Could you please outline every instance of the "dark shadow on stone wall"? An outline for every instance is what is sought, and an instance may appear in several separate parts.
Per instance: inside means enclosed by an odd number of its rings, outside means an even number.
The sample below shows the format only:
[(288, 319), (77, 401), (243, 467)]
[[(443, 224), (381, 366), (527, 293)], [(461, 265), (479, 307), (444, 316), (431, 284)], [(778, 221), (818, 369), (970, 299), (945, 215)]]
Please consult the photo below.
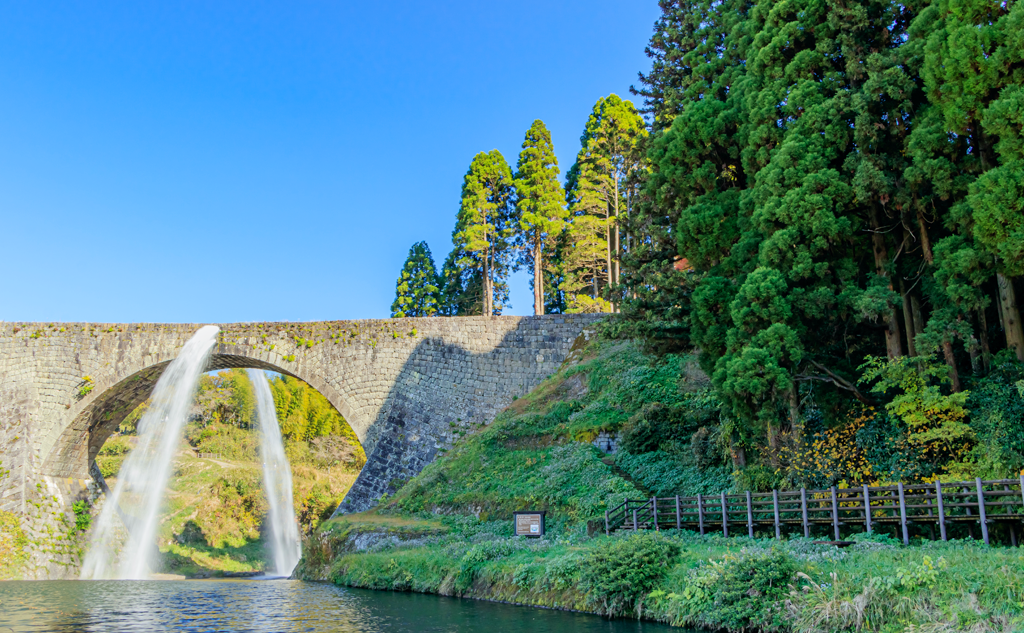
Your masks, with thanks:
[[(363, 444), (372, 448), (365, 465), (353, 486), (333, 516), (364, 511), (376, 506), (383, 494), (392, 494), (434, 460), (442, 449), (448, 449), (458, 438), (456, 430), (465, 431), (481, 423), (488, 423), (517, 396), (523, 395), (560, 367), (570, 349), (575, 336), (602, 316), (586, 318), (581, 315), (551, 315), (547, 318), (524, 319), (518, 328), (508, 333), (493, 351), (476, 355), (456, 345), (446, 344), (439, 338), (427, 338), (421, 342), (404, 366), (386, 401), (387, 414)], [(565, 334), (566, 321), (580, 324), (571, 337)], [(424, 373), (426, 367), (435, 367), (435, 371)]]

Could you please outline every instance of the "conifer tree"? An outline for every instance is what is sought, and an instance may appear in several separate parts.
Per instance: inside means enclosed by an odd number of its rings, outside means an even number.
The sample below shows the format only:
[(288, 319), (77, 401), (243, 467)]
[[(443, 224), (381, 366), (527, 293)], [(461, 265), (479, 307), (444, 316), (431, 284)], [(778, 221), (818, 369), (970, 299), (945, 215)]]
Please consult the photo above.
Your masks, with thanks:
[[(1024, 12), (1017, 4), (978, 0), (959, 1), (937, 0), (923, 13), (914, 30), (925, 42), (922, 74), (929, 97), (941, 117), (943, 130), (952, 135), (963, 148), (953, 157), (951, 175), (955, 177), (948, 219), (961, 236), (970, 236), (993, 257), (999, 306), (1007, 347), (1015, 352), (1018, 360), (1024, 360), (1024, 331), (1017, 302), (1014, 279), (1024, 274), (1024, 208), (1020, 194), (1024, 177), (1024, 154), (1021, 147), (1021, 113), (1024, 53)], [(947, 249), (952, 256), (960, 249)]]
[(439, 292), (437, 275), (434, 262), (427, 242), (422, 241), (414, 244), (411, 248), (396, 285), (396, 296), (391, 308), (392, 318), (432, 316), (438, 312)]
[[(646, 126), (632, 103), (613, 94), (598, 100), (593, 109), (581, 138), (581, 149), (567, 183), (572, 214), (577, 217), (587, 215), (602, 219), (602, 223), (586, 222), (586, 230), (597, 228), (604, 229), (605, 253), (604, 272), (605, 286), (618, 285), (620, 274), (619, 264), (622, 244), (619, 221), (621, 215), (628, 215), (635, 197), (632, 175), (642, 167), (643, 159), (639, 149), (646, 134)], [(585, 239), (578, 229), (570, 241)]]
[(503, 307), (507, 307), (507, 295), (503, 298), (501, 292), (511, 267), (512, 206), (513, 180), (510, 168), (498, 149), (475, 156), (464, 179), (460, 208), (452, 241), (461, 255), (455, 264), (463, 269), (479, 271), (481, 282), (481, 306), (483, 315), (500, 314)]
[(558, 180), (559, 170), (549, 131), (541, 120), (535, 120), (527, 132), (518, 161), (515, 179), (517, 219), (518, 223), (517, 240), (520, 244), (525, 262), (533, 268), (532, 282), (534, 297), (534, 314), (545, 314), (545, 271), (552, 265), (550, 254), (564, 230), (568, 213), (562, 201), (563, 190)]

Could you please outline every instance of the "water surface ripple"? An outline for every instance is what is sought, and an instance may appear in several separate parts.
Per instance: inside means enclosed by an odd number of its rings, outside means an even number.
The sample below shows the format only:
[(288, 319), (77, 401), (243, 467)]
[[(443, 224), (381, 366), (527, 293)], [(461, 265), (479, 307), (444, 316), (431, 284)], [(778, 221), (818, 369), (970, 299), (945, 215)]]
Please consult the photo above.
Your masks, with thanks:
[(196, 580), (192, 581), (45, 581), (0, 583), (0, 633), (136, 632), (184, 631), (188, 632), (371, 633), (381, 631), (392, 633), (500, 633), (506, 631), (604, 633), (617, 633), (681, 631), (662, 625), (625, 620), (607, 620), (595, 616), (428, 595), (347, 589), (327, 584), (296, 581)]

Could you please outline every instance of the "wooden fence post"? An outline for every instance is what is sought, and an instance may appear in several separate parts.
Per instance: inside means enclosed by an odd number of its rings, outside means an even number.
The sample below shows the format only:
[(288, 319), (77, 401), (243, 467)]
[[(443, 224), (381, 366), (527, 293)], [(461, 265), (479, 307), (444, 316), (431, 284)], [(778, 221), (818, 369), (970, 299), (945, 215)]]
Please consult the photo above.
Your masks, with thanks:
[(936, 485), (936, 492), (938, 512), (938, 520), (940, 531), (940, 536), (943, 541), (947, 541), (947, 534), (945, 522), (944, 504), (941, 481), (936, 480), (935, 487)]
[(751, 491), (746, 491), (747, 520), (748, 532), (748, 536), (752, 539), (754, 534), (753, 529), (752, 504), (751, 495)]
[(607, 509), (605, 512), (605, 528), (606, 535), (607, 537), (610, 533), (609, 526), (609, 512)]
[[(1011, 541), (1011, 546), (1015, 548), (1018, 546), (1016, 532), (1013, 522), (1010, 522), (1008, 527)], [(1004, 503), (1003, 505), (1005, 513), (1009, 516), (1013, 514), (1012, 510), (1013, 508), (1012, 504), (1005, 503), (1006, 499), (1011, 495), (1008, 494), (1003, 497)], [(1010, 486), (1004, 483), (1003, 488), (1005, 492), (1010, 493), (1011, 491)]]
[(805, 488), (801, 488), (801, 502), (802, 520), (805, 538), (809, 538), (809, 532), (808, 513), (806, 492)]
[(872, 532), (870, 499), (870, 494), (868, 486), (863, 484), (863, 489), (865, 512), (865, 518), (866, 532), (870, 535)]
[(652, 496), (651, 500), (653, 519), (654, 523), (654, 527), (655, 531), (659, 531), (658, 513), (657, 506), (657, 498)]
[(902, 482), (898, 483), (899, 506), (903, 539), (904, 545), (909, 545), (909, 538), (906, 514), (904, 489)]
[(677, 494), (675, 497), (675, 503), (676, 525), (676, 529), (679, 530), (681, 529), (680, 502), (680, 498)]
[(778, 496), (778, 491), (773, 489), (773, 500), (774, 520), (775, 534), (777, 539), (781, 539), (780, 522), (780, 518)]
[(701, 535), (705, 535), (704, 518), (704, 507), (702, 494), (698, 493), (697, 495), (698, 515), (699, 531)]
[(728, 538), (728, 534), (727, 521), (728, 521), (727, 508), (726, 493), (723, 491), (721, 494), (721, 505), (723, 528), (723, 535)]
[(980, 478), (976, 478), (976, 487), (978, 499), (979, 517), (983, 538), (986, 545), (990, 544), (987, 522), (984, 495), (983, 487)]
[(840, 531), (838, 509), (837, 490), (835, 486), (831, 486), (832, 515), (835, 538), (836, 542), (840, 540)]
[(634, 532), (638, 532), (637, 512), (635, 508), (632, 511), (633, 524), (633, 528)]

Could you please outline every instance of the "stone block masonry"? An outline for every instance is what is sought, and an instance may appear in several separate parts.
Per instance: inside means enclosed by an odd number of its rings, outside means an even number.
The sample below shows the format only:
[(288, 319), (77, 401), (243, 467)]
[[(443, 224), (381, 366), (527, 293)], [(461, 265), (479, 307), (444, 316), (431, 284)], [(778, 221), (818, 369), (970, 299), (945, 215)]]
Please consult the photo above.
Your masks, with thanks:
[[(579, 333), (600, 319), (602, 315), (550, 315), (538, 317), (457, 317), (291, 323), (244, 323), (223, 325), (209, 368), (252, 367), (271, 370), (301, 378), (323, 394), (344, 415), (363, 444), (369, 461), (338, 511), (349, 512), (369, 509), (384, 494), (414, 475), (454, 442), (463, 429), (488, 422), (516, 396), (521, 396), (558, 368)], [(57, 514), (71, 519), (70, 505), (85, 487), (63, 485), (67, 480), (91, 481), (90, 468), (100, 447), (128, 414), (148, 397), (161, 373), (200, 324), (0, 323), (0, 509), (21, 514), (32, 533), (51, 533)], [(41, 561), (47, 557), (39, 553), (36, 577), (61, 577), (78, 573), (73, 560)], [(42, 498), (57, 499), (58, 512), (36, 513)]]

